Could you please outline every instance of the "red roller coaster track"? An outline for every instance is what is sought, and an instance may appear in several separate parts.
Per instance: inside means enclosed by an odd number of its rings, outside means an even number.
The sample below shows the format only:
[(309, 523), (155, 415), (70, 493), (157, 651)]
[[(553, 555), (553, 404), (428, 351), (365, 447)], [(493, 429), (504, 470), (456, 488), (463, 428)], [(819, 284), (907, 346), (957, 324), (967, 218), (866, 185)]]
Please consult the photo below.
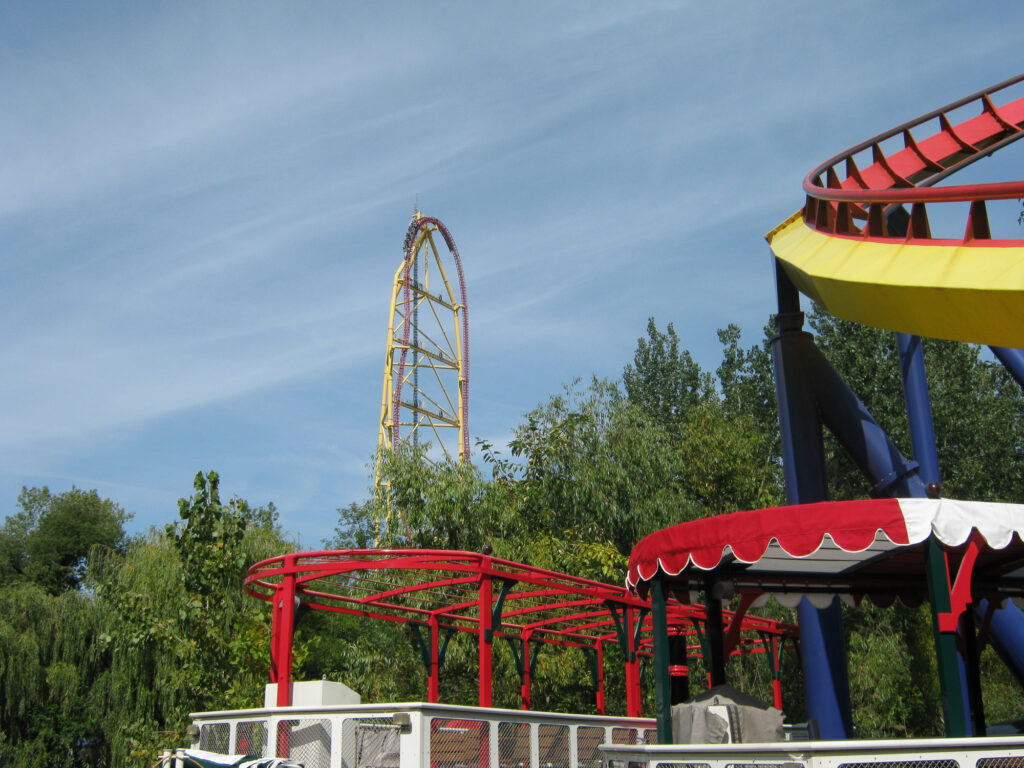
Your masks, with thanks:
[[(930, 229), (924, 205), (929, 202), (973, 202), (965, 239), (989, 238), (984, 201), (1024, 197), (1024, 181), (937, 187), (932, 186), (1024, 136), (1024, 97), (997, 108), (991, 99), (994, 95), (1024, 80), (1023, 74), (968, 96), (876, 136), (830, 159), (810, 172), (802, 185), (807, 196), (804, 214), (805, 223), (820, 231), (832, 234), (878, 238), (903, 235), (890, 234), (884, 214), (885, 206), (907, 203), (914, 205), (907, 236), (918, 239), (931, 239)], [(950, 122), (949, 113), (972, 104), (980, 105), (980, 114), (955, 125)], [(911, 132), (937, 119), (939, 130), (926, 138), (917, 140)], [(883, 141), (902, 136), (903, 148), (887, 156), (882, 150)], [(868, 149), (871, 153), (871, 164), (860, 169), (855, 157)], [(856, 226), (855, 220), (865, 221), (865, 226)]]

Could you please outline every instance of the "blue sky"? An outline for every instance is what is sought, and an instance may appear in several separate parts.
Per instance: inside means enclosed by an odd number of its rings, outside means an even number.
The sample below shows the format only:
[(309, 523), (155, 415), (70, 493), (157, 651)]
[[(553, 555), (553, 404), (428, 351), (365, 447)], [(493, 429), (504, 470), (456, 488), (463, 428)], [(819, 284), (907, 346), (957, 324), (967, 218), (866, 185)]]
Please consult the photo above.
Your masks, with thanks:
[[(774, 306), (765, 232), (801, 205), (800, 183), (809, 169), (857, 141), (1024, 70), (1024, 7), (1019, 3), (764, 2), (508, 3), (59, 3), (6, 2), (0, 10), (0, 366), (0, 512), (12, 513), (20, 486), (95, 488), (133, 513), (132, 531), (169, 522), (198, 469), (218, 469), (224, 493), (279, 506), (283, 527), (305, 547), (314, 547), (334, 529), (337, 508), (367, 497), (377, 432), (390, 285), (414, 205), (449, 226), (465, 263), (472, 340), (471, 435), (501, 443), (524, 414), (575, 376), (619, 376), (650, 316), (674, 326), (702, 364), (713, 368), (719, 359), (715, 330), (735, 321), (753, 344)], [(1021, 178), (1020, 153), (977, 164), (978, 179)]]

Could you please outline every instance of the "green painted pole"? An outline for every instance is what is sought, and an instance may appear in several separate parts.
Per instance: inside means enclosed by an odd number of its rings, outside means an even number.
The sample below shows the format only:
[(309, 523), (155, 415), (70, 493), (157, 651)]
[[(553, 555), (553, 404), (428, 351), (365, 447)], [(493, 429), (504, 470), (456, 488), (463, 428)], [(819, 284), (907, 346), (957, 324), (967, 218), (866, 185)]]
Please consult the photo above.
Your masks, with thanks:
[(669, 646), (666, 599), (664, 588), (660, 578), (655, 578), (651, 583), (650, 595), (652, 604), (651, 615), (654, 652), (654, 664), (657, 730), (659, 744), (672, 744), (671, 689), (671, 678), (669, 672)]
[(926, 543), (926, 567), (929, 598), (931, 609), (946, 736), (951, 737), (964, 737), (968, 735), (967, 723), (964, 711), (964, 694), (962, 690), (958, 654), (956, 643), (956, 634), (952, 632), (942, 632), (939, 628), (938, 615), (952, 610), (949, 592), (949, 580), (944, 552), (933, 534)]

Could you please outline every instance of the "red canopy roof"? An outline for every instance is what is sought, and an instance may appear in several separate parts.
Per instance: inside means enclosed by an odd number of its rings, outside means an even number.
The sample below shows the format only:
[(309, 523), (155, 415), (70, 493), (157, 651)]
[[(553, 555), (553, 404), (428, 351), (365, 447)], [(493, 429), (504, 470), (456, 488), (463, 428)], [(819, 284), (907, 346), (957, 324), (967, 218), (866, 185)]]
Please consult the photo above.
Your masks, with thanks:
[(791, 594), (793, 601), (806, 594), (868, 596), (885, 603), (897, 594), (908, 603), (920, 602), (926, 591), (921, 545), (933, 533), (956, 561), (974, 536), (984, 544), (972, 569), (976, 594), (1002, 599), (1024, 595), (1024, 506), (943, 499), (880, 499), (785, 506), (734, 513), (676, 525), (642, 539), (631, 554), (626, 584), (644, 591), (645, 583), (660, 573), (681, 588), (694, 588), (704, 582), (712, 569), (735, 583), (738, 588)]

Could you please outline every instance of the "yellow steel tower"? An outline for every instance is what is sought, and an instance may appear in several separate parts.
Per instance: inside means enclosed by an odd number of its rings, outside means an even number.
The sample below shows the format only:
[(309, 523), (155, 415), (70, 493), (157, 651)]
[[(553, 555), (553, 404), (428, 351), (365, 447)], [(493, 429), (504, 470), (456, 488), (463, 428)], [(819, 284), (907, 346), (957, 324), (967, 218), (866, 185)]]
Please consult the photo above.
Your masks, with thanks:
[[(440, 221), (416, 212), (408, 229), (404, 244), (404, 258), (394, 276), (382, 397), (377, 466), (377, 485), (381, 487), (380, 463), (383, 452), (398, 449), (405, 444), (433, 446), (427, 456), (432, 460), (469, 460), (468, 410), (469, 358), (469, 340), (465, 282), (460, 256), (450, 233)], [(452, 285), (444, 266), (445, 261), (456, 266), (458, 286)], [(449, 256), (443, 259), (434, 239), (439, 233)]]

